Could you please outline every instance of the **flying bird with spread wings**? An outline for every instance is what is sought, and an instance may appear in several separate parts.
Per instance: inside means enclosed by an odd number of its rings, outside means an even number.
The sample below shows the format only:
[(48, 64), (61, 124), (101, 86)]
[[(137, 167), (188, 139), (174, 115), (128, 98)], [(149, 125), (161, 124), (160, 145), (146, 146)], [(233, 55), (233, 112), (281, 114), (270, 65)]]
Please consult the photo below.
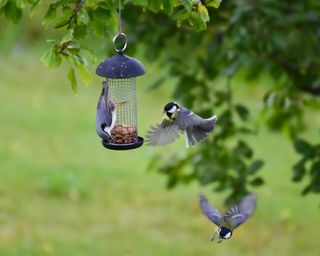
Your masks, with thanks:
[[(242, 224), (249, 218), (250, 218), (255, 210), (256, 206), (257, 197), (255, 193), (251, 193), (243, 198), (239, 203), (230, 208), (222, 215), (214, 206), (209, 203), (207, 199), (204, 195), (200, 195), (199, 199), (200, 207), (202, 211), (207, 217), (210, 221), (214, 223), (218, 228), (217, 235), (218, 233), (218, 242), (221, 242), (223, 240), (230, 239), (233, 233), (234, 229), (235, 229)], [(211, 240), (212, 242), (214, 239), (214, 235), (212, 235)]]
[(217, 116), (213, 116), (207, 119), (204, 119), (194, 113), (190, 110), (175, 102), (169, 102), (164, 108), (165, 117), (161, 124), (157, 124), (156, 126), (152, 126), (147, 135), (147, 141), (149, 145), (157, 146), (158, 145), (165, 145), (171, 143), (177, 139), (182, 133), (186, 132), (186, 145), (187, 147), (196, 145), (201, 141), (207, 138), (208, 136), (213, 130), (217, 121)]

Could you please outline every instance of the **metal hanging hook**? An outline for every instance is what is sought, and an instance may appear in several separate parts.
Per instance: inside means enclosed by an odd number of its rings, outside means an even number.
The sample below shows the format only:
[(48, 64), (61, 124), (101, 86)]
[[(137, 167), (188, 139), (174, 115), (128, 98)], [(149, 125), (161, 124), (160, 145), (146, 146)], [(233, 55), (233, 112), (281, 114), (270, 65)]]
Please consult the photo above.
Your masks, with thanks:
[[(125, 50), (127, 46), (127, 37), (124, 33), (120, 32), (121, 33), (116, 34), (114, 38), (113, 39), (113, 43), (115, 51), (119, 53), (123, 53)], [(116, 43), (117, 39), (120, 39), (122, 37), (124, 40), (124, 45), (123, 47), (119, 49), (118, 47), (117, 49)]]
[[(119, 3), (118, 18), (118, 33), (114, 36), (113, 40), (113, 44), (115, 51), (119, 53), (123, 53), (125, 50), (127, 46), (127, 37), (122, 31), (122, 25), (121, 8), (121, 0), (119, 0), (118, 3)], [(117, 40), (122, 38), (124, 40), (124, 44), (122, 48), (117, 48), (116, 43)]]

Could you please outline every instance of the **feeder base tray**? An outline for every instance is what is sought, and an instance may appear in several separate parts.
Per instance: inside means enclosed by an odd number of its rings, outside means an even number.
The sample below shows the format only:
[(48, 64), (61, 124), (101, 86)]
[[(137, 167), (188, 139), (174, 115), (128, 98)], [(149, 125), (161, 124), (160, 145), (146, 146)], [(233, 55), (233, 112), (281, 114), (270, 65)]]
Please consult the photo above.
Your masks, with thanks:
[(135, 143), (125, 144), (119, 144), (111, 143), (105, 140), (102, 140), (102, 143), (104, 147), (112, 150), (128, 150), (138, 148), (142, 146), (144, 142), (144, 140), (143, 138), (138, 136), (138, 138), (136, 142)]

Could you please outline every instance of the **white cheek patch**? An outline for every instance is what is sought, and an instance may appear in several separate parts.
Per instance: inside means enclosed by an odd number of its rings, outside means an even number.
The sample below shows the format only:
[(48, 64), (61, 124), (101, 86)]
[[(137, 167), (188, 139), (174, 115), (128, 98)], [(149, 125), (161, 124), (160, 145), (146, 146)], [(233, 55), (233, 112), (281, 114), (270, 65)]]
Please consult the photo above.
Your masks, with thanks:
[(170, 113), (172, 113), (176, 112), (177, 108), (178, 107), (174, 106), (169, 110), (167, 111)]
[(229, 239), (231, 236), (231, 232), (227, 233), (224, 237), (224, 239)]

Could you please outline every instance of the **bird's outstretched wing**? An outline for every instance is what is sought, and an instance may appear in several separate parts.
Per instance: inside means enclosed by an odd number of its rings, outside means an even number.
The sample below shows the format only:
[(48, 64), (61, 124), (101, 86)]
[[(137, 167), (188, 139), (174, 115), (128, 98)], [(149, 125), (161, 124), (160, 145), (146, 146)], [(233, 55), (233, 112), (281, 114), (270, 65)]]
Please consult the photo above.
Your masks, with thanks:
[(180, 129), (184, 130), (187, 128), (191, 126), (196, 126), (201, 124), (205, 121), (201, 117), (197, 115), (188, 109), (181, 106), (180, 105), (180, 109), (178, 113), (174, 122), (174, 124), (180, 128)]
[(186, 130), (186, 137), (187, 147), (191, 146), (190, 145), (194, 146), (195, 145), (206, 138), (207, 138), (210, 133), (214, 128), (217, 118), (218, 117), (214, 116), (208, 119), (204, 119), (199, 116), (195, 114), (191, 111), (183, 107), (180, 107), (180, 111), (178, 113), (174, 123), (176, 126), (183, 130)]
[(234, 229), (245, 222), (253, 213), (256, 207), (256, 203), (257, 197), (255, 193), (251, 193), (243, 198), (238, 204), (234, 206), (227, 210), (223, 217), (224, 222), (232, 229)]
[(221, 213), (214, 207), (209, 203), (207, 199), (204, 195), (200, 195), (199, 197), (199, 201), (200, 207), (202, 211), (208, 218), (210, 220), (218, 226), (221, 226), (223, 220), (222, 217)]
[(157, 125), (151, 127), (146, 136), (146, 140), (149, 145), (154, 145), (152, 146), (159, 145), (163, 145), (171, 143), (179, 137), (181, 131), (173, 124), (170, 120), (164, 119), (161, 124), (157, 124)]

